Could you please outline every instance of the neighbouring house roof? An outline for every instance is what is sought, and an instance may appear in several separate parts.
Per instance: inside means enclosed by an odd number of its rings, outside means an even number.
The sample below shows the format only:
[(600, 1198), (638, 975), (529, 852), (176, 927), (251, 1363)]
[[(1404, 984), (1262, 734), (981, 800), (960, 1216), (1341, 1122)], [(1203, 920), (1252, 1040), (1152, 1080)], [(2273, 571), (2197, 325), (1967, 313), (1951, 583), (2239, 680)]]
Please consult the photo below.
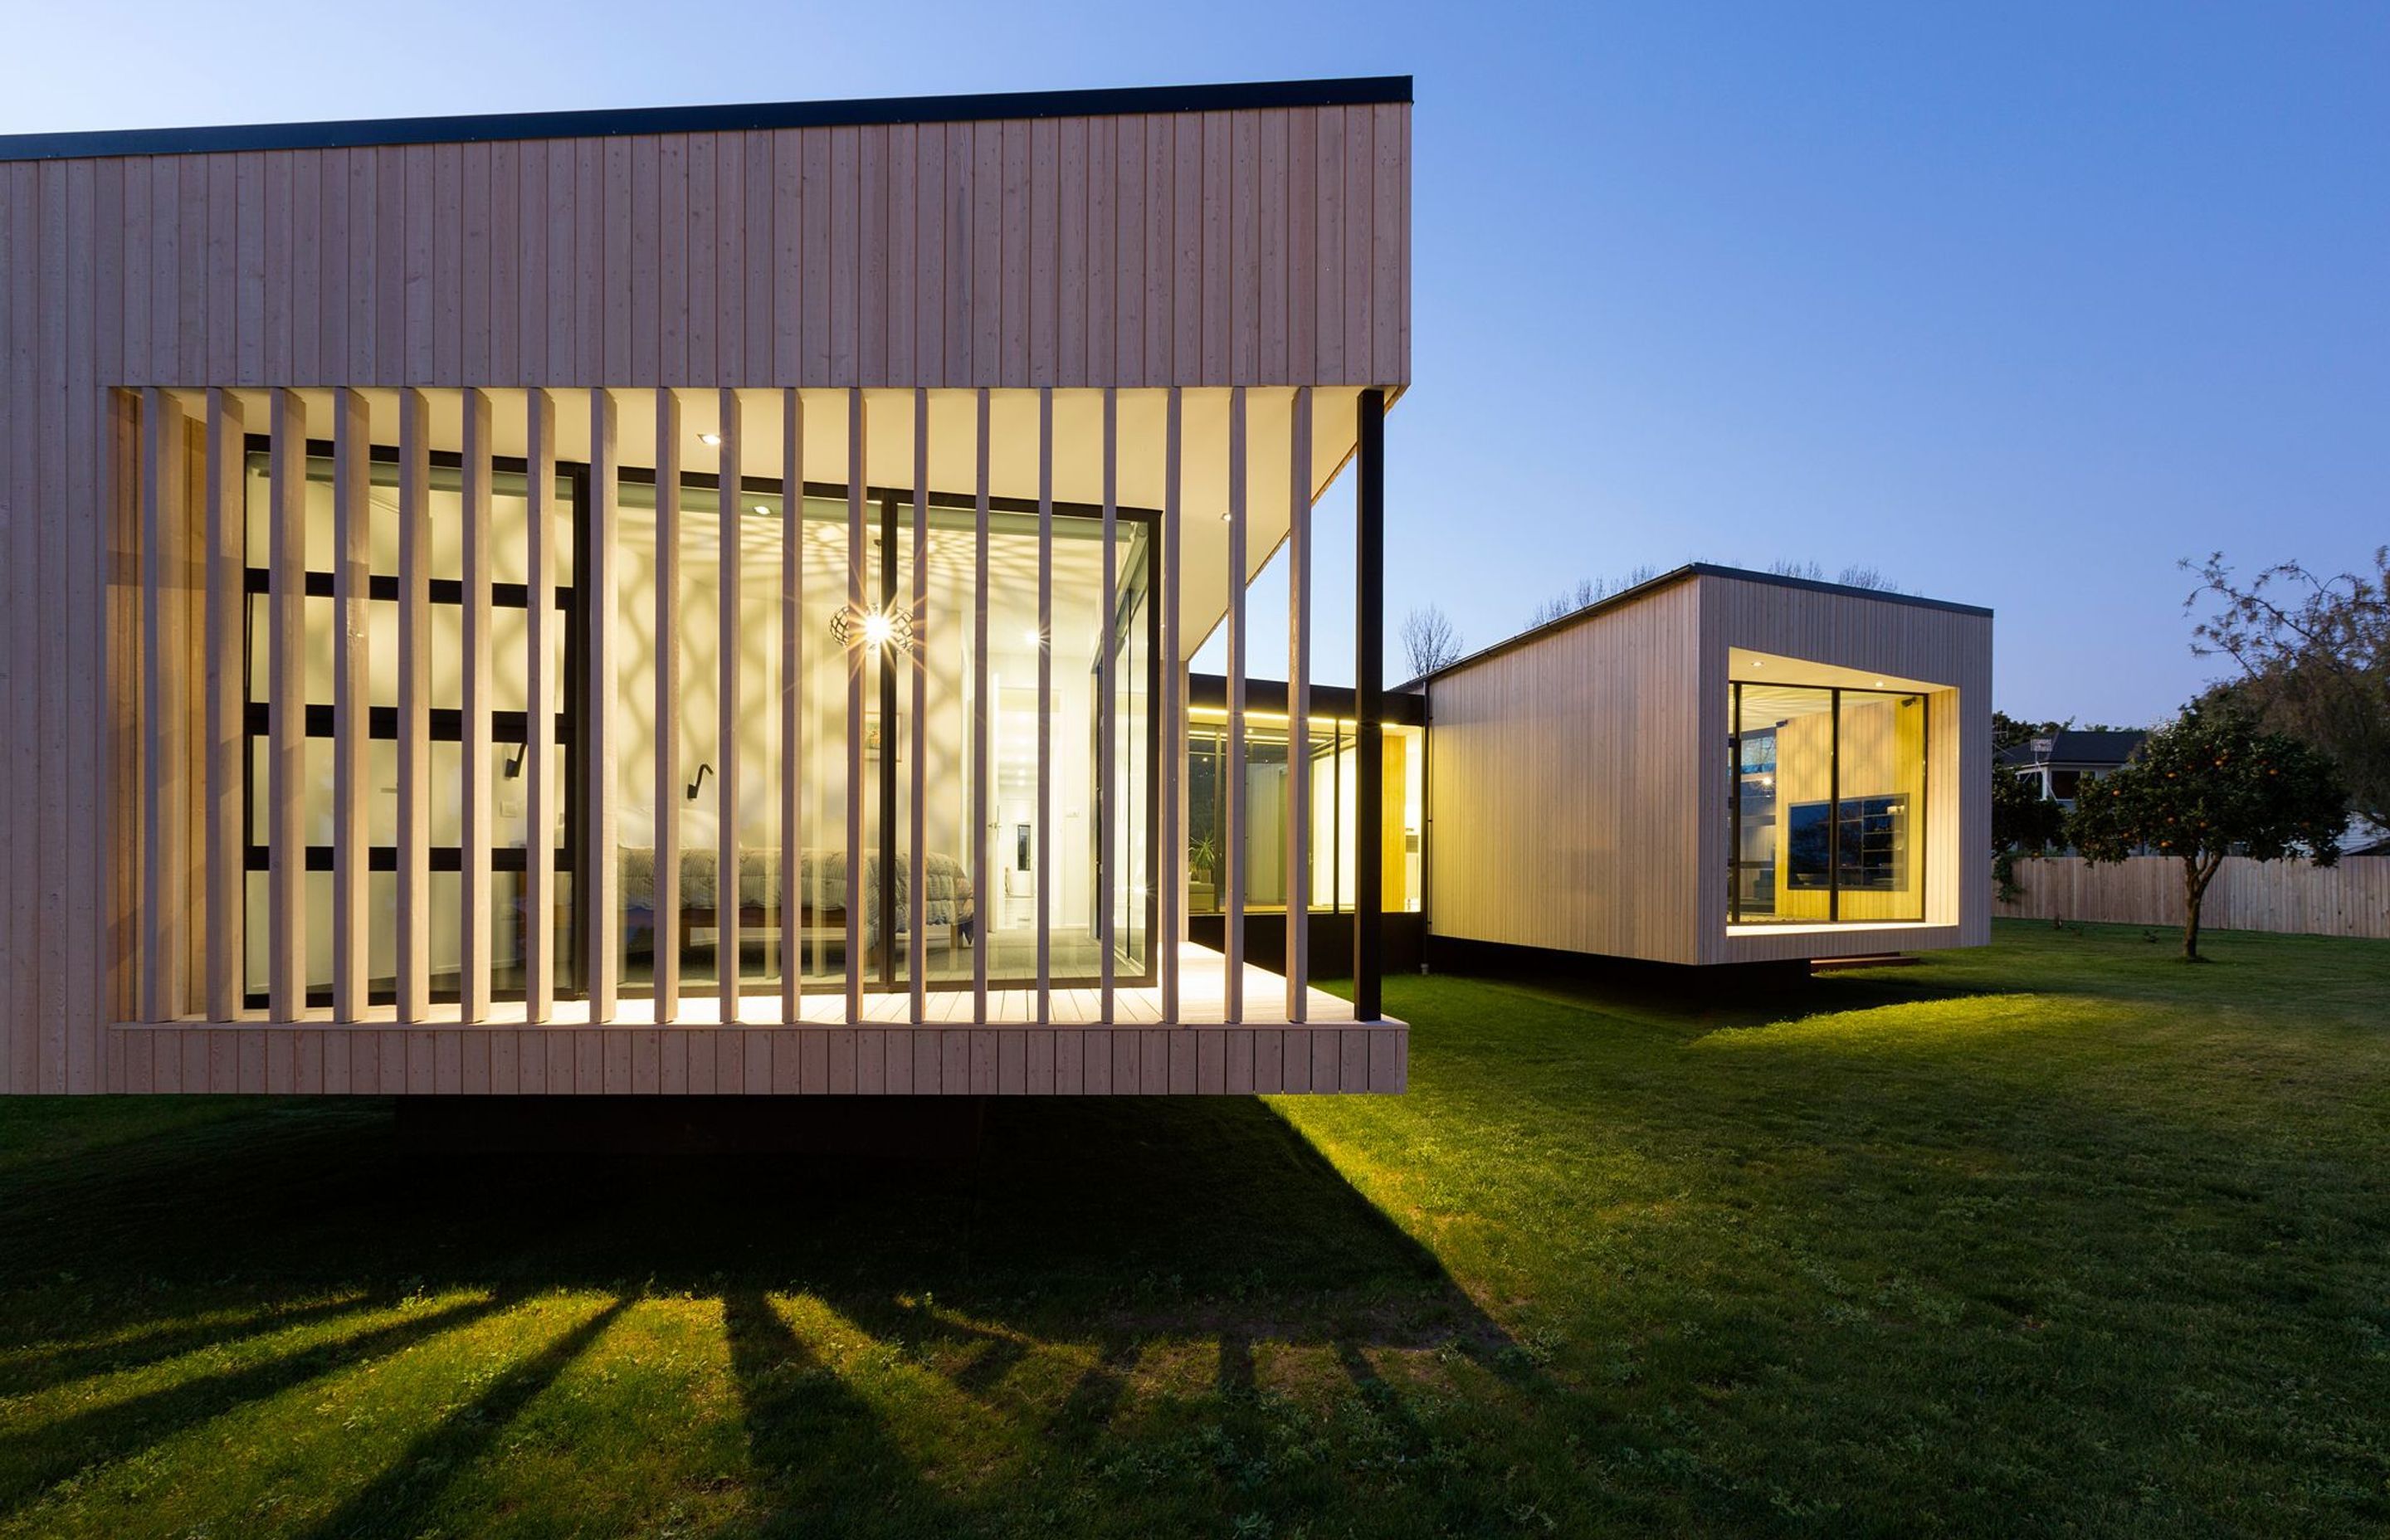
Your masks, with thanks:
[(0, 160), (347, 148), (932, 122), (1405, 104), (1413, 101), (1413, 78), (1405, 75), (1174, 86), (951, 95), (792, 102), (687, 106), (0, 135)]
[(2352, 816), (2350, 823), (2338, 842), (2340, 853), (2344, 855), (2390, 857), (2390, 829), (2361, 817)]
[(2038, 737), (1998, 751), (1998, 762), (2013, 769), (2046, 768), (2104, 770), (2116, 768), (2127, 763), (2148, 735), (2143, 729), (2095, 731), (2066, 729), (2053, 735)]
[(1703, 577), (1722, 578), (1991, 619), (1991, 609), (1878, 588), (1869, 588), (1695, 561), (1620, 590), (1550, 621), (1547, 621), (1471, 653), (1448, 665), (1390, 688), (1388, 694), (1420, 688), (1436, 679), (1473, 666), (1574, 625), (1592, 616), (1635, 603), (1677, 584)]

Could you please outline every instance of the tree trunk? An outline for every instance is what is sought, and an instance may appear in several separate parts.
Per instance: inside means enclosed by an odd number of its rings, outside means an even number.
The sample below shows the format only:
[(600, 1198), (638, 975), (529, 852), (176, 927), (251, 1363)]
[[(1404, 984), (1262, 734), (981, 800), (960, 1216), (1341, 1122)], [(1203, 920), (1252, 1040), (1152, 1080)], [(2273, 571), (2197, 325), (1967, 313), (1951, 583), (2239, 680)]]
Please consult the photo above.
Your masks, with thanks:
[(2187, 961), (2200, 961), (2197, 948), (2201, 927), (2201, 912), (2204, 892), (2220, 863), (2220, 859), (2204, 863), (2195, 857), (2184, 859), (2185, 885), (2185, 921), (2183, 930), (2183, 958)]

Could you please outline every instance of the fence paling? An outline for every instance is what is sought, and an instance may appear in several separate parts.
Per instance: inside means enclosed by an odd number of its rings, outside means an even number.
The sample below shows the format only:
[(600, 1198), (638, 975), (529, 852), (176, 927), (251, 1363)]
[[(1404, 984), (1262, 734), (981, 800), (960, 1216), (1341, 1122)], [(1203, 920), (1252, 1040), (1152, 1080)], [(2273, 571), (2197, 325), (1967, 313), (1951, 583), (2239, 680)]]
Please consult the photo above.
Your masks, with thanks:
[[(2390, 939), (2390, 859), (2358, 855), (2332, 867), (2317, 867), (2302, 861), (2260, 862), (2228, 856), (2208, 890), (2202, 910), (2203, 928)], [(2014, 880), (2022, 892), (2015, 901), (1996, 904), (1996, 912), (2003, 917), (2179, 926), (2184, 919), (2181, 864), (2167, 856), (2141, 856), (2097, 866), (2079, 856), (2023, 859), (2016, 864)]]

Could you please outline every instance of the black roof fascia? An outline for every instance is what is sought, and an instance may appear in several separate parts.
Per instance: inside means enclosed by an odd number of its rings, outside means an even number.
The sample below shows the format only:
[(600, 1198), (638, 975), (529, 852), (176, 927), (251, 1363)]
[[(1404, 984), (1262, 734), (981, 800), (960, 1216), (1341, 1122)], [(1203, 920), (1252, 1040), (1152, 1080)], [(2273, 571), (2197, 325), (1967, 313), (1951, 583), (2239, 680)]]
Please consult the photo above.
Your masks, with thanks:
[(1406, 682), (1400, 688), (1408, 690), (1523, 647), (1590, 616), (1639, 600), (1664, 587), (1697, 577), (1723, 578), (1855, 598), (1915, 607), (1990, 620), (1995, 612), (1988, 608), (1876, 588), (1869, 588), (1703, 562), (1688, 563), (1495, 643), (1429, 674)]
[(949, 95), (800, 102), (685, 106), (0, 135), (0, 161), (617, 136), (638, 134), (729, 131), (1408, 103), (1413, 99), (1410, 75), (1193, 85)]
[[(1314, 715), (1352, 719), (1358, 715), (1355, 691), (1350, 687), (1313, 684), (1310, 688), (1310, 708)], [(1383, 720), (1392, 725), (1425, 725), (1425, 695), (1389, 688), (1382, 694)], [(1225, 710), (1227, 703), (1226, 676), (1190, 672), (1188, 676), (1187, 705), (1196, 709)], [(1247, 679), (1246, 702), (1247, 710), (1282, 715), (1288, 712), (1288, 687), (1283, 681)]]

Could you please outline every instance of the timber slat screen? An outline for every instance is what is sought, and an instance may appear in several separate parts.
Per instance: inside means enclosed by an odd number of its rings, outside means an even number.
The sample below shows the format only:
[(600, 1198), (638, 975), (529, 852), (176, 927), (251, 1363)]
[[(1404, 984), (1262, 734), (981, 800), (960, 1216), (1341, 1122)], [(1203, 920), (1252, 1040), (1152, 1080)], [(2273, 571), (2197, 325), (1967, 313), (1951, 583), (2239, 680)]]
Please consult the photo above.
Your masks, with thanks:
[[(205, 143), (0, 140), (0, 428), (8, 806), (0, 815), (0, 1089), (413, 1094), (711, 1093), (1088, 1094), (1401, 1090), (1407, 1029), (1309, 988), (1301, 934), (1283, 980), (1244, 966), (1238, 869), (1227, 958), (1184, 943), (1186, 661), (1221, 625), (1240, 677), (1248, 651), (1244, 586), (1286, 545), (1297, 741), (1311, 645), (1312, 507), (1408, 378), (1408, 82), (1261, 89), (1197, 109), (1137, 93), (1036, 117), (475, 134), (443, 142)], [(990, 666), (1018, 637), (991, 634), (991, 596), (1034, 603), (1034, 663)], [(923, 661), (934, 647), (960, 662), (950, 690)], [(804, 683), (844, 660), (846, 690)]]

